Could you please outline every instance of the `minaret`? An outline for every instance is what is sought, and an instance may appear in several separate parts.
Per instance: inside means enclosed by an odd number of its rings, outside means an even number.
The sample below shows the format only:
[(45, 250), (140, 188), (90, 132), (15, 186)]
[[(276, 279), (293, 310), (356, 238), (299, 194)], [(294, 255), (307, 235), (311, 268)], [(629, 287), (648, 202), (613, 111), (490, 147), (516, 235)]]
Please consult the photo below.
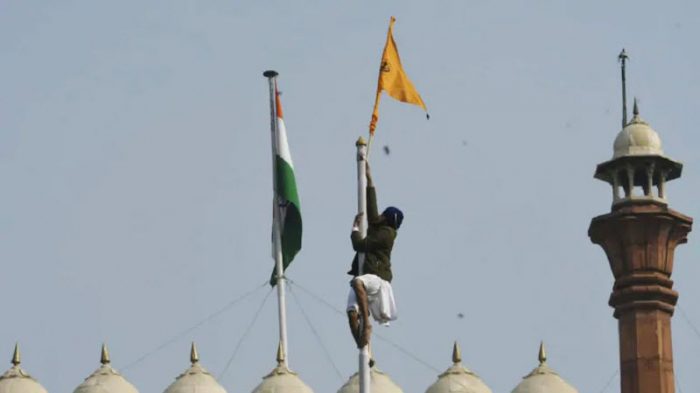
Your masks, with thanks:
[(692, 219), (669, 208), (664, 184), (681, 176), (682, 164), (665, 156), (662, 150), (660, 137), (639, 115), (639, 110), (635, 100), (633, 118), (618, 135), (614, 143), (614, 154), (612, 159), (597, 166), (595, 178), (608, 182), (613, 188), (612, 212), (593, 218), (588, 232), (592, 242), (601, 246), (606, 253), (615, 281), (608, 304), (614, 308), (614, 317), (618, 319), (621, 384), (621, 393), (674, 393), (674, 377), (671, 332), (671, 319), (679, 294), (672, 289), (673, 282), (670, 278), (673, 270), (674, 251), (677, 245), (685, 243), (692, 224)]

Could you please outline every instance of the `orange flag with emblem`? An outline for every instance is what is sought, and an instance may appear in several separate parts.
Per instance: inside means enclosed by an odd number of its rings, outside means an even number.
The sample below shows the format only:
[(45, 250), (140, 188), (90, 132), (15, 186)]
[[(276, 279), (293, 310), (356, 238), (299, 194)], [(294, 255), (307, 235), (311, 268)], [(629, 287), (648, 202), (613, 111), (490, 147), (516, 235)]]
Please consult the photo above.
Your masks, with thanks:
[(386, 91), (388, 95), (399, 101), (420, 106), (427, 112), (427, 109), (420, 95), (410, 80), (402, 67), (397, 47), (393, 37), (393, 26), (396, 19), (391, 17), (386, 43), (383, 51), (378, 80), (378, 84), (374, 108), (370, 125), (370, 134), (374, 135), (378, 119), (378, 111), (380, 99), (382, 91)]

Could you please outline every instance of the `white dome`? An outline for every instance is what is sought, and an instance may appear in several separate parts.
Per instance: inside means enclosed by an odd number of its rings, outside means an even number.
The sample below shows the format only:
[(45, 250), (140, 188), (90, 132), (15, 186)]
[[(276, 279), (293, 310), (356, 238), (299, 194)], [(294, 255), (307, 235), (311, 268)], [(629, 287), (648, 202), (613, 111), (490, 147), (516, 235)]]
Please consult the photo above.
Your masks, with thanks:
[(253, 393), (313, 393), (312, 389), (308, 386), (293, 372), (283, 365), (278, 365), (271, 373), (264, 377), (262, 382), (253, 390)]
[(426, 393), (492, 393), (490, 389), (476, 374), (462, 366), (461, 361), (461, 353), (458, 345), (455, 341), (452, 358), (454, 364), (443, 373), (439, 375), (438, 380), (427, 389)]
[(254, 389), (252, 393), (313, 393), (312, 389), (301, 380), (296, 373), (290, 370), (285, 363), (284, 354), (280, 345), (278, 348), (277, 359), (278, 363), (277, 367), (264, 377), (262, 382)]
[(629, 122), (617, 136), (614, 142), (614, 153), (613, 158), (617, 158), (627, 156), (652, 155), (663, 155), (662, 144), (659, 136), (639, 115), (637, 106), (635, 101), (634, 115), (633, 119)]
[[(375, 367), (370, 368), (370, 391), (373, 393), (403, 393), (402, 389), (386, 374)], [(359, 393), (359, 374), (355, 372), (349, 379), (338, 391), (338, 393)]]
[(105, 345), (103, 344), (101, 360), (102, 365), (95, 371), (81, 384), (74, 390), (74, 393), (138, 393), (138, 390), (115, 370), (111, 367), (110, 362), (109, 354)]
[(47, 393), (47, 390), (35, 380), (19, 366), (20, 362), (20, 358), (18, 346), (15, 347), (12, 363), (14, 365), (0, 377), (0, 393)]
[(546, 357), (543, 343), (540, 346), (539, 358), (540, 364), (530, 373), (513, 389), (512, 393), (578, 393), (578, 391), (564, 380), (555, 372), (546, 365)]
[(226, 393), (226, 391), (207, 370), (200, 365), (198, 353), (194, 342), (192, 345), (190, 359), (193, 365), (176, 378), (176, 379), (165, 391), (165, 393)]

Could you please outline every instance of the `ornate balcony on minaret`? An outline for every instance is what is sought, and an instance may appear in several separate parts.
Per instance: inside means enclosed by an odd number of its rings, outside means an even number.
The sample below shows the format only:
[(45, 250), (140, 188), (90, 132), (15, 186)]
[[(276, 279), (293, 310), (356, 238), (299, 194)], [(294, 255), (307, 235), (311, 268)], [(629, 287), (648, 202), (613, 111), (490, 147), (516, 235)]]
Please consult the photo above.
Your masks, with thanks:
[(674, 251), (677, 245), (685, 243), (692, 226), (692, 218), (668, 208), (665, 182), (681, 177), (682, 164), (667, 157), (663, 153), (659, 136), (640, 116), (636, 101), (633, 118), (618, 135), (614, 143), (614, 154), (611, 160), (598, 165), (595, 177), (611, 184), (613, 191), (612, 209), (610, 213), (596, 217), (591, 222), (588, 233), (593, 243), (600, 245), (606, 253), (615, 281), (609, 301), (619, 325), (621, 385), (621, 393), (674, 393), (674, 379), (671, 330), (671, 320), (678, 297), (670, 278), (673, 270)]

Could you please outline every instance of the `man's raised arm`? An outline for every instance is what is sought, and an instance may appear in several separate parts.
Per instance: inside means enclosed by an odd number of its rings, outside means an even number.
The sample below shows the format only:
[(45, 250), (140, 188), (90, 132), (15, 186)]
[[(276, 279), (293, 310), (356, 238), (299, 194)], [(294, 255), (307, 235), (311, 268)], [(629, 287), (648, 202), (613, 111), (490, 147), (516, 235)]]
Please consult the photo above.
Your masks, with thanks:
[(368, 162), (366, 162), (366, 167), (367, 189), (366, 195), (367, 209), (367, 218), (369, 224), (376, 223), (380, 218), (378, 211), (376, 191), (374, 186), (373, 179), (371, 174), (370, 167)]

